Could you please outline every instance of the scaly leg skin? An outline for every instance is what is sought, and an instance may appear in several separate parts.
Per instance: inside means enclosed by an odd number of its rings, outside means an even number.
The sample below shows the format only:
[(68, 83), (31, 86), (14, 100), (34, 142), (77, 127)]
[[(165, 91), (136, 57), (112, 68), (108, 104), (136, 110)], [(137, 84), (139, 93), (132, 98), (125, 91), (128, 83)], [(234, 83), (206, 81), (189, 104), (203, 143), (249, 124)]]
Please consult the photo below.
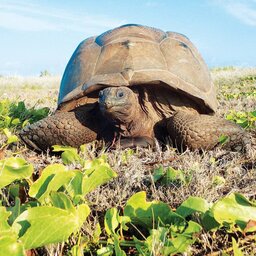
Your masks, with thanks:
[(220, 144), (219, 140), (222, 135), (228, 136), (228, 140), (222, 147), (238, 151), (246, 149), (246, 147), (250, 142), (250, 137), (242, 128), (235, 124), (227, 120), (214, 116), (193, 113), (182, 111), (178, 111), (168, 120), (167, 127), (169, 133), (173, 141), (179, 149), (188, 148), (192, 150), (199, 149), (204, 149), (208, 150), (213, 148)]
[(67, 112), (57, 112), (53, 115), (45, 118), (33, 124), (26, 127), (20, 132), (20, 136), (23, 141), (30, 147), (37, 150), (42, 151), (49, 149), (54, 145), (67, 145), (77, 147), (83, 144), (91, 142), (97, 139), (97, 130), (95, 126), (88, 117), (85, 112), (80, 110), (81, 111)]

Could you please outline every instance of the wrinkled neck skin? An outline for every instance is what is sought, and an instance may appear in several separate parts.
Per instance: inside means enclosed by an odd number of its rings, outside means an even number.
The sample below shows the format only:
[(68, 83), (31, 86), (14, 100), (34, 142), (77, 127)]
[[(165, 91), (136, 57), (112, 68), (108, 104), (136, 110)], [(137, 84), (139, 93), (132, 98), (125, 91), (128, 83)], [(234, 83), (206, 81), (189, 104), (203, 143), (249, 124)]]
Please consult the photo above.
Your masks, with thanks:
[(134, 97), (124, 106), (123, 106), (122, 110), (119, 109), (118, 111), (109, 113), (104, 113), (109, 120), (111, 120), (116, 128), (118, 132), (118, 134), (124, 137), (136, 137), (136, 136), (140, 137), (142, 136), (153, 137), (153, 124), (152, 120), (142, 109), (140, 103), (139, 105), (138, 95), (134, 93)]

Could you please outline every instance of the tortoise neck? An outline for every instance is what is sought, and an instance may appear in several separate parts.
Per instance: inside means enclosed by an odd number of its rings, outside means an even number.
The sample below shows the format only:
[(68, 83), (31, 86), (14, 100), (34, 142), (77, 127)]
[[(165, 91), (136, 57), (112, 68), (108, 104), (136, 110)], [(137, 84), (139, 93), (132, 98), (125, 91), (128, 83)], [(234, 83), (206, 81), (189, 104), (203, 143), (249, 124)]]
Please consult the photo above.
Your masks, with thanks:
[(152, 119), (140, 108), (142, 107), (138, 104), (135, 109), (135, 107), (134, 107), (129, 116), (127, 116), (125, 120), (119, 120), (115, 125), (118, 130), (120, 135), (124, 137), (140, 137), (144, 135), (145, 136), (149, 137), (153, 136), (152, 131), (153, 133), (152, 126), (153, 128)]

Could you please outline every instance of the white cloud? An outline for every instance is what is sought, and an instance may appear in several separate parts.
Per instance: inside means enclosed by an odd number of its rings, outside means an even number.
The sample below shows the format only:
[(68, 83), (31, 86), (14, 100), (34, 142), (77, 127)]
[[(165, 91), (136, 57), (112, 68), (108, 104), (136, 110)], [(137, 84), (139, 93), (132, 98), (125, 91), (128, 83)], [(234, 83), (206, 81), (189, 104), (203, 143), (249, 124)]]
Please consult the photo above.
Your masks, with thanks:
[(256, 1), (254, 0), (220, 0), (216, 1), (216, 3), (223, 8), (230, 14), (245, 24), (252, 26), (256, 26)]
[(104, 30), (118, 26), (125, 22), (125, 21), (116, 20), (105, 16), (95, 15), (90, 15), (84, 12), (77, 13), (63, 9), (58, 9), (47, 7), (27, 1), (20, 2), (11, 0), (12, 1), (1, 0), (0, 7), (0, 27), (7, 29), (19, 30), (26, 31), (41, 31), (45, 30), (54, 31), (61, 31), (65, 30), (74, 31), (85, 31), (89, 33), (96, 33), (102, 30)]

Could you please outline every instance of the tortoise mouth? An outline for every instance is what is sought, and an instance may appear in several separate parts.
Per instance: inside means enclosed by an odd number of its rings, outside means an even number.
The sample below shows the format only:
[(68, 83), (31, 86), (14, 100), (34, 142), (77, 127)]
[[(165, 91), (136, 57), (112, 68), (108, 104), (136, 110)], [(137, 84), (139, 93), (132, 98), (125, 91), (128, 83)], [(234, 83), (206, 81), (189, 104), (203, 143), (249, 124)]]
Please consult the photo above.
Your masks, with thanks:
[(99, 103), (100, 109), (103, 113), (124, 113), (128, 112), (132, 105), (133, 104), (120, 102), (119, 103), (115, 102), (116, 103), (110, 102), (112, 103), (107, 102), (105, 103)]

